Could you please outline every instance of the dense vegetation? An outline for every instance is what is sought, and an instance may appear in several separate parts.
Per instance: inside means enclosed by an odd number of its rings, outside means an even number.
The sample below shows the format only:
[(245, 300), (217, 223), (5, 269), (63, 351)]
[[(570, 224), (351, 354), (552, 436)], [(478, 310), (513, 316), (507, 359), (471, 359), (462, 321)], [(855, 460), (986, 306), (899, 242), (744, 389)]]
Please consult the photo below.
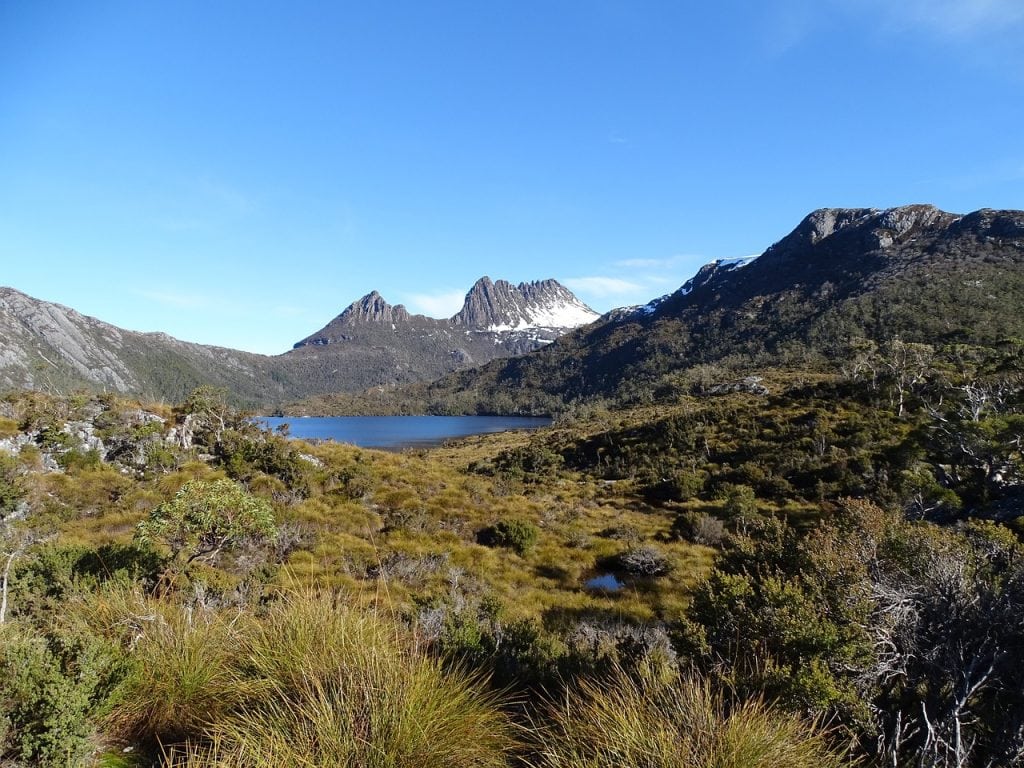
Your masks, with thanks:
[(146, 406), (109, 396), (10, 393), (0, 404), (0, 504), (3, 576), (0, 615), (0, 749), (11, 765), (484, 765), (591, 766), (1012, 765), (1024, 759), (1024, 548), (1020, 542), (1024, 488), (1024, 346), (932, 346), (892, 339), (855, 343), (831, 371), (701, 365), (667, 376), (630, 409), (595, 401), (569, 409), (550, 430), (473, 439), (427, 452), (388, 454), (332, 444), (310, 445), (260, 431), (215, 390), (200, 388), (175, 408)]

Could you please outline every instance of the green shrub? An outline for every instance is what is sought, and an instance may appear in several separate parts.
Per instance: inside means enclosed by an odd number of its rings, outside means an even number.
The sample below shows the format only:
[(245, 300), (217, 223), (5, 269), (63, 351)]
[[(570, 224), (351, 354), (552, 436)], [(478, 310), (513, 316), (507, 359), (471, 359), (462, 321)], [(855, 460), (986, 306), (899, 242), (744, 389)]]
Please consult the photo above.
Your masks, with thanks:
[(521, 556), (526, 554), (536, 543), (539, 536), (539, 530), (536, 525), (529, 522), (517, 519), (500, 520), (495, 525), (481, 531), (478, 538), (480, 542), (488, 546), (509, 548)]
[(724, 524), (718, 518), (695, 511), (689, 510), (679, 514), (673, 522), (671, 530), (674, 536), (691, 542), (708, 546), (717, 546), (721, 544), (725, 535)]
[(753, 489), (745, 485), (732, 485), (725, 488), (720, 497), (723, 502), (723, 514), (727, 520), (736, 520), (742, 518), (748, 518), (758, 514), (755, 494)]
[(93, 718), (106, 707), (112, 686), (123, 670), (121, 657), (112, 646), (88, 635), (64, 634), (39, 635), (26, 628), (10, 624), (0, 627), (0, 762), (19, 760), (27, 764), (58, 767), (83, 765), (93, 746)]
[(6, 455), (0, 455), (0, 520), (16, 510), (26, 495), (21, 467), (16, 458)]

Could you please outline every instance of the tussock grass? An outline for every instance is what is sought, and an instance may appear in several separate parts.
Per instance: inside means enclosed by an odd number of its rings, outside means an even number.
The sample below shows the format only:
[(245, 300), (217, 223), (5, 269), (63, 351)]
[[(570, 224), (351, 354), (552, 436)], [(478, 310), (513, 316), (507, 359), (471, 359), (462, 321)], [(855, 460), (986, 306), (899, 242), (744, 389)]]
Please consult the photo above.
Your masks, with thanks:
[(411, 635), (393, 618), (345, 605), (337, 594), (310, 590), (287, 594), (260, 613), (204, 612), (119, 592), (94, 601), (90, 621), (132, 648), (135, 662), (120, 691), (119, 701), (106, 721), (107, 731), (122, 741), (161, 747), (163, 765), (243, 767), (304, 766), (373, 768), (391, 766), (499, 768), (507, 765), (518, 744), (514, 727), (499, 706), (499, 694), (487, 691), (484, 680), (457, 669), (453, 670), (421, 652)]
[(132, 649), (132, 669), (121, 686), (117, 704), (108, 716), (106, 725), (110, 733), (124, 740), (145, 743), (169, 743), (203, 736), (209, 727), (241, 704), (251, 687), (234, 673), (243, 626), (234, 614), (195, 610), (156, 600), (143, 598), (126, 590), (117, 590), (94, 599), (90, 622)]
[(758, 699), (732, 704), (700, 678), (686, 677), (668, 685), (645, 684), (620, 673), (605, 683), (584, 682), (550, 710), (550, 723), (539, 726), (537, 733), (541, 743), (539, 765), (543, 768), (779, 768), (836, 768), (853, 765), (839, 752), (829, 746), (826, 732), (816, 723), (776, 710)]
[(236, 766), (286, 765), (303, 766), (422, 766), (426, 768), (449, 766), (505, 766), (514, 745), (512, 725), (498, 707), (495, 695), (484, 692), (482, 681), (460, 671), (444, 671), (439, 662), (420, 653), (392, 620), (346, 607), (330, 596), (307, 591), (274, 605), (244, 637), (242, 651), (242, 680), (262, 686), (256, 699), (213, 729), (219, 741), (215, 765)]

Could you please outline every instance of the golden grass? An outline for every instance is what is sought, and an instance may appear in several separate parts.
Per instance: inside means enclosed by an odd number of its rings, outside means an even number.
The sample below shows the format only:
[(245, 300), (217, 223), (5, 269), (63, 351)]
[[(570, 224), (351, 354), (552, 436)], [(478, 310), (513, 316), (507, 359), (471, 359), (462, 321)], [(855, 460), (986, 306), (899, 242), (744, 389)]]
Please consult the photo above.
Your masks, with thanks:
[(334, 592), (296, 591), (271, 604), (263, 613), (201, 612), (120, 592), (93, 599), (89, 609), (90, 623), (133, 649), (134, 665), (105, 724), (111, 734), (126, 741), (164, 745), (165, 765), (366, 767), (419, 766), (425, 768), (506, 766), (518, 743), (517, 732), (499, 706), (498, 694), (487, 691), (484, 681), (458, 669), (452, 671), (421, 652), (394, 617), (356, 609)]
[(731, 702), (711, 689), (706, 681), (690, 676), (667, 684), (641, 682), (619, 673), (602, 683), (586, 682), (551, 707), (549, 721), (537, 727), (541, 768), (779, 768), (838, 768), (851, 765), (841, 750), (831, 748), (826, 731), (818, 724), (775, 709), (761, 701)]

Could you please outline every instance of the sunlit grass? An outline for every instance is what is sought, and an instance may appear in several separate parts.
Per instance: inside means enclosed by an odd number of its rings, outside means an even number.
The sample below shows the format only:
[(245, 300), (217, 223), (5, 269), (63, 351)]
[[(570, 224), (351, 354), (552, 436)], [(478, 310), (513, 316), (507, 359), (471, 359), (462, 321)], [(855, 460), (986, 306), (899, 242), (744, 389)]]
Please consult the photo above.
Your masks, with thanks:
[(826, 731), (818, 724), (776, 709), (759, 700), (733, 702), (711, 689), (707, 682), (690, 676), (669, 684), (640, 682), (621, 673), (603, 683), (585, 682), (551, 707), (549, 720), (538, 728), (537, 735), (541, 742), (539, 763), (542, 768), (778, 768), (837, 768), (850, 765), (841, 751), (831, 748)]

